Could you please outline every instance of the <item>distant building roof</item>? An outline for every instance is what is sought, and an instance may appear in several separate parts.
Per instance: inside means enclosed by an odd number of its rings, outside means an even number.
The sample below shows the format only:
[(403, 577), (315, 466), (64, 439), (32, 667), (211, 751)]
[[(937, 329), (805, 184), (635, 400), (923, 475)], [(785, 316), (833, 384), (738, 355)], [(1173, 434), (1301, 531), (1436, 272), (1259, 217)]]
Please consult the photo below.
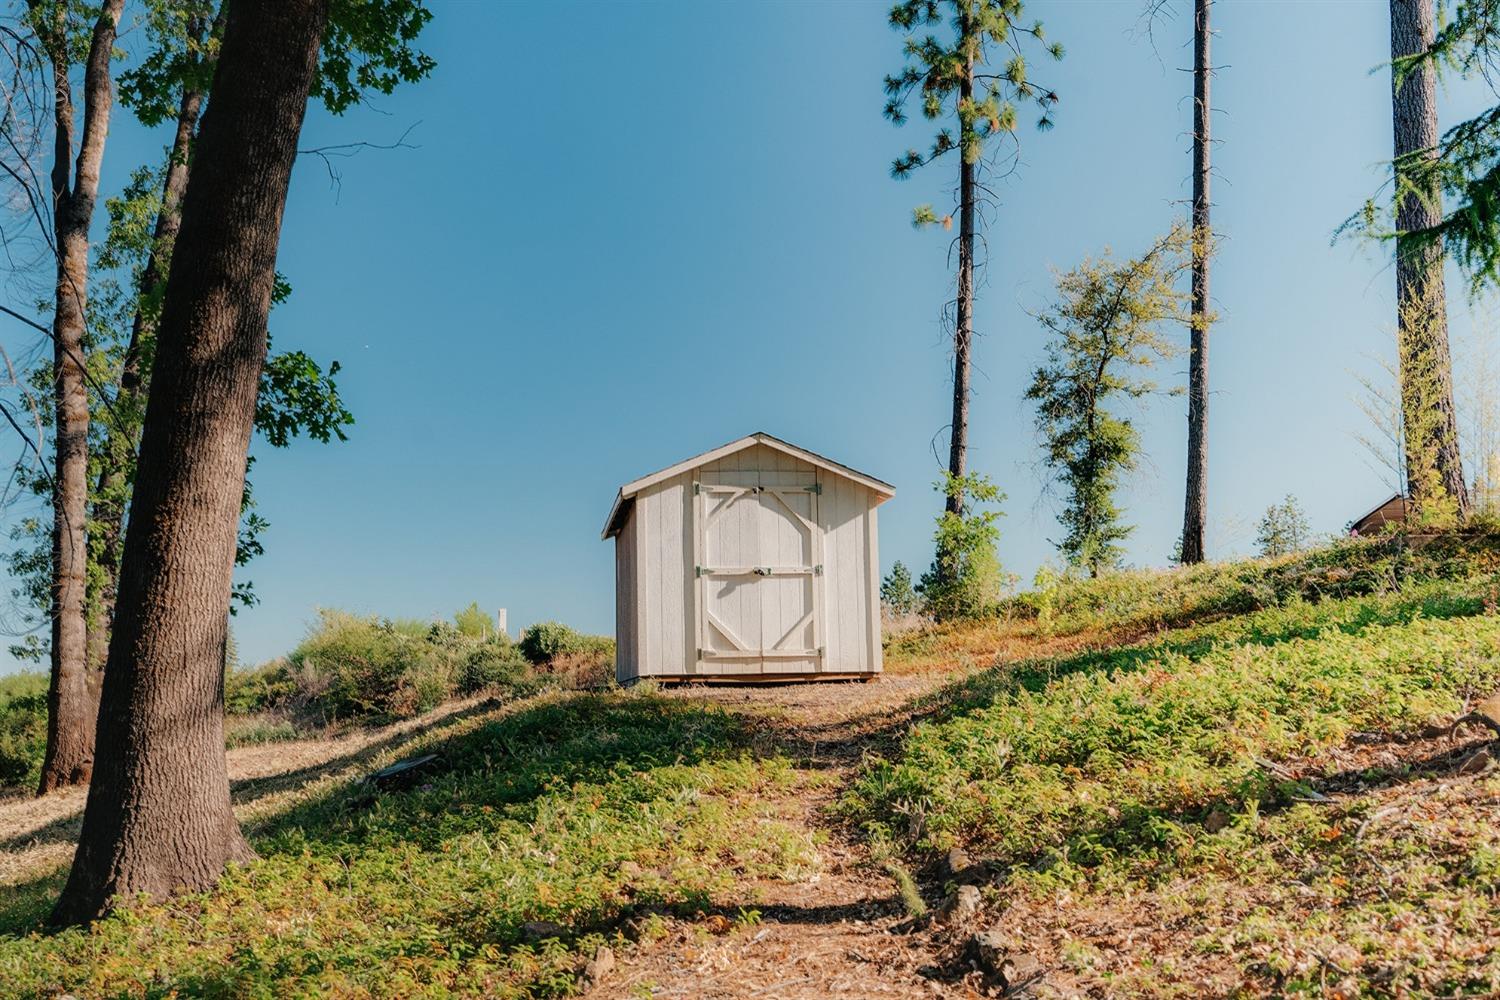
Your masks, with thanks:
[(1349, 530), (1351, 534), (1363, 535), (1375, 532), (1389, 524), (1404, 523), (1407, 513), (1407, 499), (1398, 491), (1350, 523)]

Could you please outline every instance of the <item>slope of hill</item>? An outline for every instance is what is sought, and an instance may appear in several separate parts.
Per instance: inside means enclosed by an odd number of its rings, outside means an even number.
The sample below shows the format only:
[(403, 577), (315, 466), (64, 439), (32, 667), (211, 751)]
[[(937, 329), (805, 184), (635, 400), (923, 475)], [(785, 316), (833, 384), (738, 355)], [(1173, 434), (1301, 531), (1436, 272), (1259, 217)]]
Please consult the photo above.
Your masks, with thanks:
[[(78, 795), (0, 805), (0, 980), (14, 996), (558, 996), (586, 990), (597, 996), (979, 996), (1024, 987), (1039, 995), (1485, 995), (1500, 990), (1500, 788), (1483, 729), (1445, 730), (1466, 703), (1500, 687), (1499, 544), (1478, 539), (1346, 544), (1297, 558), (1057, 583), (1013, 599), (994, 621), (925, 629), (890, 642), (885, 680), (869, 685), (543, 695), (510, 703), (467, 702), (397, 726), (322, 743), (310, 762), (291, 745), (234, 750), (235, 800), (262, 860), (230, 874), (216, 892), (172, 901), (133, 900), (91, 932), (38, 933), (77, 825)], [(378, 765), (429, 751), (440, 761), (406, 788), (376, 788), (361, 779)]]

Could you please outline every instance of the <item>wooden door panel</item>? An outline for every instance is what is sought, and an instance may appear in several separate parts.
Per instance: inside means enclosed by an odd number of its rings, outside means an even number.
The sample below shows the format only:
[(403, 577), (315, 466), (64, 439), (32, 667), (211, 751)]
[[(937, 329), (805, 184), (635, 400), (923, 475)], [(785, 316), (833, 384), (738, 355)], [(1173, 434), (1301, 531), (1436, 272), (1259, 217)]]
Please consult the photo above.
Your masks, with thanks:
[(758, 671), (761, 645), (760, 601), (752, 582), (754, 578), (734, 572), (732, 568), (752, 564), (758, 543), (756, 539), (758, 498), (753, 487), (728, 486), (700, 487), (702, 517), (702, 564), (698, 569), (703, 590), (702, 621), (700, 631), (700, 659), (712, 667), (722, 665), (725, 669)]
[(763, 581), (763, 639), (766, 656), (763, 671), (769, 673), (806, 673), (818, 670), (814, 591), (817, 558), (816, 494), (801, 486), (779, 486), (762, 488), (762, 548), (779, 572)]
[(794, 468), (763, 470), (735, 467), (727, 459), (716, 468), (702, 470), (695, 485), (697, 626), (699, 643), (698, 674), (809, 673), (819, 671), (822, 660), (821, 586), (822, 534), (818, 523), (816, 471)]

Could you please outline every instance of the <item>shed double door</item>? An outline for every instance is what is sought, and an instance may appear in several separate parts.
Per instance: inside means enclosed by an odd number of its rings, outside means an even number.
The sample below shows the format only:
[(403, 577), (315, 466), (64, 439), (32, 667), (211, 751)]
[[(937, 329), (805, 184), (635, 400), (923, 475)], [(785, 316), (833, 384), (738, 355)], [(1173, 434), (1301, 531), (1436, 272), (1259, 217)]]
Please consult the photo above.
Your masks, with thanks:
[[(815, 673), (823, 662), (821, 609), (822, 535), (818, 520), (819, 486), (813, 481), (782, 485), (696, 482), (694, 486), (697, 559), (695, 588), (698, 634), (698, 673), (711, 674)], [(741, 474), (734, 479), (760, 478)]]

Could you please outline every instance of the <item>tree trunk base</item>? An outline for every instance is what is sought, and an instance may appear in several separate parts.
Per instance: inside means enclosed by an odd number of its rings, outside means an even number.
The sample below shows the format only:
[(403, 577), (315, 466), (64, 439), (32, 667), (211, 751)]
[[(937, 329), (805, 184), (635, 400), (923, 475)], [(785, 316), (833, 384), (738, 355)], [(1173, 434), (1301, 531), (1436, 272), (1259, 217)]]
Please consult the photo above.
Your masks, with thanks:
[(48, 768), (43, 771), (36, 794), (41, 796), (70, 787), (85, 786), (90, 782), (93, 768), (92, 760), (73, 765)]
[[(217, 885), (229, 864), (249, 864), (259, 857), (245, 839), (231, 814), (222, 832), (209, 835), (220, 841), (221, 850), (204, 854), (201, 844), (179, 855), (157, 855), (147, 858), (132, 858), (128, 846), (121, 843), (107, 866), (75, 863), (68, 882), (49, 919), (51, 926), (60, 927), (91, 923), (108, 915), (118, 901), (140, 894), (160, 899), (186, 892), (209, 891)], [(97, 882), (84, 873), (102, 869), (113, 873), (107, 879)]]

